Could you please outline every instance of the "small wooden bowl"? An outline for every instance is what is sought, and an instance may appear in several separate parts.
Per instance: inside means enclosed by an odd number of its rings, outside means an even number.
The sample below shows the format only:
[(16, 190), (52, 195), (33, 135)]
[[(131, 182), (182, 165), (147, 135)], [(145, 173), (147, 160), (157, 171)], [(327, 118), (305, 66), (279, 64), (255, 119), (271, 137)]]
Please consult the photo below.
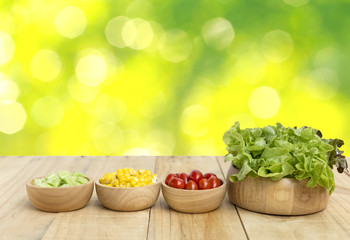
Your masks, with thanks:
[(77, 186), (57, 188), (48, 188), (35, 186), (33, 183), (34, 179), (27, 182), (26, 187), (28, 197), (33, 206), (40, 210), (50, 212), (63, 212), (76, 210), (85, 207), (92, 195), (94, 186), (92, 178), (88, 178), (89, 182)]
[(226, 183), (220, 179), (221, 183), (221, 186), (213, 189), (201, 190), (191, 190), (179, 189), (171, 187), (162, 182), (162, 190), (163, 196), (168, 205), (173, 209), (180, 212), (189, 213), (203, 213), (215, 210), (219, 207), (225, 196), (226, 192)]
[(160, 182), (158, 179), (155, 183), (149, 185), (141, 187), (130, 187), (126, 188), (112, 187), (101, 184), (97, 180), (95, 183), (97, 196), (102, 205), (109, 209), (113, 210), (122, 211), (137, 211), (145, 209), (151, 207), (155, 203), (158, 198), (160, 191)]
[(231, 165), (227, 173), (227, 183), (228, 197), (232, 203), (242, 208), (253, 211), (262, 213), (278, 215), (302, 215), (314, 213), (321, 211), (326, 208), (329, 197), (329, 193), (327, 189), (318, 185), (314, 188), (305, 187), (309, 179), (306, 179), (299, 181), (293, 178), (283, 178), (278, 181), (273, 181), (268, 178), (264, 178), (260, 177), (254, 178), (247, 176), (243, 181), (239, 181), (235, 183), (231, 182), (228, 178), (233, 174), (239, 171)]

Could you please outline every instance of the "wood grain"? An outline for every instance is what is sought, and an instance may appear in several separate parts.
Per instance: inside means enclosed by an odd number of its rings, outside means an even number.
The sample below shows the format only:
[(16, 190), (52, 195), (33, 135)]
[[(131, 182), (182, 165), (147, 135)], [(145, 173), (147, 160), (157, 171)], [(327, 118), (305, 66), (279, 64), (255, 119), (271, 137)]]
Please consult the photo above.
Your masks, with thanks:
[[(208, 213), (196, 214), (186, 214), (171, 210), (165, 201), (161, 196), (156, 204), (151, 209), (151, 215), (149, 229), (148, 239), (229, 239), (246, 239), (246, 237), (235, 208), (226, 197), (220, 207), (214, 211)], [(188, 173), (195, 168), (203, 172), (214, 172), (220, 179), (224, 177), (216, 161), (215, 157), (157, 157), (156, 171), (161, 175), (163, 180), (169, 172), (184, 172)]]
[(217, 188), (205, 190), (186, 190), (173, 188), (166, 185), (164, 181), (162, 183), (162, 190), (163, 196), (168, 205), (173, 209), (180, 212), (189, 213), (203, 213), (212, 211), (218, 208), (221, 204), (226, 194), (226, 182), (221, 180), (222, 185)]
[(87, 168), (91, 163), (90, 158), (72, 157), (61, 157), (29, 156), (23, 157), (10, 156), (6, 157), (0, 157), (1, 174), (0, 180), (1, 184), (0, 193), (0, 228), (1, 236), (6, 236), (6, 239), (41, 239), (57, 215), (56, 213), (50, 213), (39, 211), (29, 202), (26, 192), (26, 182), (34, 177), (45, 176), (52, 171), (64, 170), (85, 172)]
[(28, 198), (35, 207), (40, 210), (50, 212), (63, 212), (76, 210), (82, 208), (87, 204), (91, 197), (93, 192), (94, 186), (94, 182), (91, 178), (87, 183), (80, 185), (71, 187), (53, 188), (48, 188), (38, 187), (33, 184), (34, 179), (27, 182), (26, 186)]
[(217, 210), (202, 214), (186, 214), (171, 210), (161, 195), (153, 208), (136, 212), (118, 212), (109, 210), (103, 207), (94, 192), (90, 201), (85, 208), (73, 212), (57, 213), (42, 212), (33, 207), (26, 196), (25, 183), (32, 178), (46, 175), (50, 172), (59, 170), (80, 171), (96, 180), (106, 172), (124, 167), (147, 168), (154, 171), (155, 167), (159, 178), (163, 179), (170, 172), (183, 171), (188, 172), (194, 168), (199, 168), (202, 172), (211, 171), (224, 179), (230, 163), (225, 164), (222, 157), (202, 157), (159, 157), (156, 164), (156, 157), (44, 157), (37, 157), (33, 156), (23, 157), (0, 157), (0, 227), (1, 239), (137, 239), (247, 239), (274, 239), (350, 239), (350, 179), (348, 175), (335, 173), (336, 189), (330, 197), (327, 208), (322, 212), (305, 216), (286, 217), (255, 213), (236, 207), (226, 198)]
[[(350, 205), (349, 201), (350, 197), (350, 179), (348, 175), (335, 173), (335, 177), (336, 189), (330, 197), (327, 208), (323, 211), (318, 213), (302, 216), (277, 216), (257, 213), (237, 207), (238, 212), (248, 236), (251, 240), (260, 239), (294, 239), (296, 240), (303, 239), (307, 240), (312, 239), (350, 239), (350, 212), (349, 214)], [(223, 171), (223, 172), (227, 172), (230, 166), (229, 162), (224, 162), (223, 157), (217, 157), (217, 160)], [(342, 188), (340, 191), (337, 187)], [(338, 187), (338, 182), (340, 183)]]
[[(90, 202), (86, 207), (75, 212), (67, 213), (59, 213), (47, 231), (43, 239), (130, 239), (147, 239), (147, 233), (150, 209), (134, 212), (117, 212), (107, 209), (99, 202), (95, 193), (94, 193)], [(90, 167), (85, 174), (97, 180), (107, 172), (115, 171), (119, 168), (149, 169), (154, 173), (156, 157), (105, 157), (95, 157)]]
[(279, 215), (303, 215), (318, 212), (325, 209), (327, 205), (329, 197), (329, 193), (327, 189), (318, 185), (314, 188), (305, 187), (308, 181), (307, 179), (300, 181), (295, 179), (283, 178), (278, 181), (272, 181), (268, 178), (264, 178), (260, 177), (254, 178), (247, 176), (244, 180), (233, 183), (228, 179), (231, 175), (239, 172), (239, 170), (231, 166), (228, 170), (226, 179), (228, 186), (228, 196), (232, 203), (242, 208), (253, 211), (263, 213)]
[(131, 188), (125, 188), (111, 187), (100, 184), (97, 180), (95, 183), (97, 196), (102, 205), (109, 209), (119, 211), (138, 211), (143, 210), (150, 207), (155, 203), (158, 198), (160, 191), (160, 187), (161, 183), (158, 179), (157, 182), (147, 186)]

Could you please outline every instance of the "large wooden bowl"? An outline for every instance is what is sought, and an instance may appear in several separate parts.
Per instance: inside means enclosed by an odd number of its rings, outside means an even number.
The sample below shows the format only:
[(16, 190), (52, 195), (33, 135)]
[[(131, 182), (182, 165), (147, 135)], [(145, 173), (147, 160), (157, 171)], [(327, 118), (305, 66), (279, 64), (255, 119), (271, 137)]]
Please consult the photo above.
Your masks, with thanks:
[(150, 185), (145, 186), (141, 187), (130, 187), (126, 188), (112, 187), (101, 184), (97, 180), (95, 183), (97, 196), (102, 205), (109, 209), (119, 211), (137, 211), (145, 209), (151, 207), (155, 203), (158, 198), (160, 191), (160, 182), (158, 179), (157, 182)]
[(90, 177), (88, 182), (81, 185), (69, 187), (53, 188), (38, 187), (33, 184), (34, 179), (27, 182), (26, 187), (28, 197), (33, 206), (40, 210), (50, 212), (63, 212), (76, 210), (85, 207), (92, 195), (94, 186), (93, 181)]
[(255, 178), (248, 176), (242, 181), (234, 183), (229, 180), (229, 177), (233, 174), (238, 172), (238, 170), (232, 166), (228, 169), (227, 178), (227, 183), (228, 197), (232, 203), (242, 208), (253, 211), (263, 213), (279, 215), (302, 215), (314, 213), (321, 211), (326, 208), (329, 197), (329, 193), (327, 189), (318, 185), (314, 188), (306, 187), (307, 179), (300, 181), (290, 178), (283, 178), (278, 181), (272, 181), (268, 178), (259, 177)]
[(162, 190), (163, 196), (168, 205), (173, 209), (180, 212), (189, 213), (202, 213), (212, 211), (218, 208), (223, 200), (225, 196), (226, 192), (226, 183), (220, 179), (222, 186), (213, 189), (201, 190), (187, 190), (174, 188), (169, 186), (162, 182)]

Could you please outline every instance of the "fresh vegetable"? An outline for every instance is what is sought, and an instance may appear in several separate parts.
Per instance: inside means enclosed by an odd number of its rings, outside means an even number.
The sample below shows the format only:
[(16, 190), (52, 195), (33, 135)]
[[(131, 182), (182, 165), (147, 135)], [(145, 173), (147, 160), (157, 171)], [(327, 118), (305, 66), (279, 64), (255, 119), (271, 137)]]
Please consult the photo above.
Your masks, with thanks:
[(44, 187), (54, 188), (61, 187), (67, 187), (80, 185), (88, 182), (89, 181), (85, 176), (85, 175), (79, 172), (75, 172), (71, 173), (68, 171), (58, 171), (56, 175), (56, 173), (51, 173), (49, 174), (45, 177), (40, 179), (36, 179), (34, 180), (34, 184), (35, 186)]
[(180, 176), (180, 177), (185, 183), (186, 185), (189, 179), (189, 175), (185, 173), (181, 173)]
[(215, 188), (220, 186), (221, 184), (220, 180), (215, 176), (211, 176), (208, 181), (209, 183), (209, 187), (211, 188)]
[(203, 179), (200, 180), (198, 184), (198, 188), (201, 190), (208, 189), (210, 189), (209, 181), (208, 180), (203, 178)]
[(267, 177), (274, 181), (280, 180), (285, 177), (299, 180), (308, 179), (307, 187), (315, 187), (317, 184), (324, 187), (331, 193), (333, 192), (335, 187), (334, 178), (332, 170), (333, 165), (337, 165), (339, 173), (347, 168), (347, 161), (338, 148), (343, 145), (343, 141), (338, 139), (333, 139), (327, 140), (322, 138), (321, 132), (310, 127), (294, 128), (286, 128), (279, 123), (274, 126), (268, 126), (261, 128), (254, 128), (240, 129), (240, 123), (237, 122), (224, 134), (223, 139), (227, 147), (228, 154), (225, 157), (225, 161), (231, 161), (233, 165), (240, 171), (229, 178), (233, 182), (242, 181), (248, 175), (252, 177)]
[(169, 185), (170, 187), (182, 189), (185, 188), (185, 183), (181, 178), (175, 177), (176, 178), (172, 178), (169, 183)]
[(123, 188), (130, 187), (139, 187), (149, 185), (155, 183), (157, 178), (157, 175), (152, 173), (150, 170), (144, 169), (140, 169), (137, 171), (132, 168), (125, 168), (121, 169), (117, 169), (115, 172), (107, 173), (101, 178), (99, 180), (100, 183), (111, 187), (119, 187)]
[(212, 177), (213, 176), (218, 177), (213, 173), (207, 173), (203, 175), (203, 179), (204, 178), (209, 180), (211, 176)]
[(165, 180), (165, 182), (168, 186), (170, 181), (172, 178), (178, 177), (175, 175), (175, 174), (171, 173), (170, 175), (169, 173)]
[(191, 172), (189, 176), (189, 179), (194, 181), (198, 184), (201, 179), (203, 179), (203, 175), (202, 172), (196, 169), (192, 171)]
[(198, 186), (197, 183), (192, 180), (189, 180), (186, 185), (186, 189), (189, 190), (198, 190)]
[(199, 190), (215, 188), (221, 186), (221, 182), (214, 173), (207, 173), (203, 175), (201, 171), (195, 169), (188, 175), (185, 173), (172, 173), (168, 174), (165, 180), (165, 184), (171, 187), (182, 189), (192, 190), (196, 190), (201, 189)]

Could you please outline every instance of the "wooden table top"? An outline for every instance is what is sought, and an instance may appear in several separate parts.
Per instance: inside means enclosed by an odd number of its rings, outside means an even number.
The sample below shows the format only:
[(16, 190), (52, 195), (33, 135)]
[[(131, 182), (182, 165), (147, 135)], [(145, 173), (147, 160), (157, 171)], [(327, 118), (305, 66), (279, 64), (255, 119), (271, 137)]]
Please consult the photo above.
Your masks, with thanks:
[(32, 178), (45, 175), (52, 171), (65, 170), (82, 172), (96, 180), (107, 172), (113, 171), (119, 168), (130, 167), (137, 169), (145, 168), (157, 173), (159, 178), (163, 179), (170, 172), (188, 172), (195, 168), (199, 169), (203, 172), (213, 172), (224, 179), (230, 163), (224, 163), (223, 157), (131, 157), (56, 157), (50, 156), (34, 157), (30, 156), (22, 157), (0, 157), (0, 239), (158, 239), (162, 240), (169, 239), (306, 239), (350, 239), (350, 176), (344, 173), (340, 174), (335, 173), (336, 189), (331, 196), (328, 206), (324, 211), (315, 214), (303, 216), (277, 216), (255, 213), (236, 207), (230, 203), (227, 197), (218, 209), (209, 213), (197, 214), (187, 214), (174, 211), (169, 208), (161, 193), (157, 202), (152, 208), (136, 212), (120, 212), (108, 210), (101, 205), (97, 198), (95, 191), (90, 201), (86, 207), (77, 211), (62, 213), (50, 213), (39, 211), (32, 206), (27, 197), (25, 183)]

